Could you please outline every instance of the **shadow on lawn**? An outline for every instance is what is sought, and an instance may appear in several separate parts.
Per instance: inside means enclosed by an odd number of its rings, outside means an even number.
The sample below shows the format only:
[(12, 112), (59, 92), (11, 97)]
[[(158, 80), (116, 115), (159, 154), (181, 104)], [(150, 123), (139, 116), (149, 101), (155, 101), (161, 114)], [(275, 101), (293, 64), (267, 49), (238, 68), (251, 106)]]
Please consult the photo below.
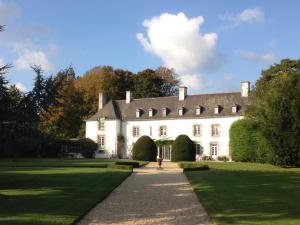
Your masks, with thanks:
[[(121, 183), (130, 173), (126, 171), (113, 171), (102, 169), (98, 169), (88, 168), (84, 169), (74, 168), (59, 169), (49, 168), (30, 169), (10, 168), (6, 170), (2, 168), (0, 171), (0, 225), (11, 225), (20, 224), (24, 225), (41, 224), (71, 224), (77, 218), (88, 210), (101, 200), (114, 189), (114, 187)], [(29, 173), (32, 171), (39, 171), (40, 174)]]
[(205, 207), (216, 222), (220, 224), (290, 224), (300, 223), (300, 216), (299, 212), (300, 204), (300, 172), (241, 171), (215, 170), (210, 171), (188, 172), (186, 174), (200, 200)]

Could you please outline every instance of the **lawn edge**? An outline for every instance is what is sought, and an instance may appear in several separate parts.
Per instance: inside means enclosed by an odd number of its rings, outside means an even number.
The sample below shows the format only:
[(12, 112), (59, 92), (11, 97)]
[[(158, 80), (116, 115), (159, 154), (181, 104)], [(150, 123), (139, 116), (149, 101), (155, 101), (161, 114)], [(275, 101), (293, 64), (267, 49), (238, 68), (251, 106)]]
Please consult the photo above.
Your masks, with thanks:
[(82, 215), (81, 215), (70, 224), (73, 225), (77, 225), (84, 217), (100, 203), (106, 199), (106, 198), (110, 196), (109, 195), (124, 182), (133, 174), (133, 170), (129, 171), (129, 173), (119, 184), (114, 187), (112, 191), (106, 194), (103, 198), (98, 201), (84, 212), (83, 213)]
[(194, 187), (193, 186), (190, 181), (186, 175), (186, 172), (194, 172), (192, 171), (188, 171), (184, 172), (184, 171), (182, 172), (189, 183), (191, 187), (199, 202), (207, 214), (211, 221), (213, 225), (217, 225), (216, 221), (215, 221), (211, 215), (202, 202), (200, 198), (195, 191)]

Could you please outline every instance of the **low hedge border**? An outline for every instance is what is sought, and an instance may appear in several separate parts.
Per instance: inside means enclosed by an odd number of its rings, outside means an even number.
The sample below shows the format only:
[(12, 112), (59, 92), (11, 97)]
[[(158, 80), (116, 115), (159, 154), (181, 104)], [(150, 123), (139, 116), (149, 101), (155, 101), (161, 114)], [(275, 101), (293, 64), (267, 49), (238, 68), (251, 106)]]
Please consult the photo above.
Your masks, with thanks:
[(179, 163), (179, 167), (182, 168), (183, 168), (184, 173), (186, 171), (196, 171), (205, 170), (209, 170), (209, 166), (205, 164), (193, 163)]
[(139, 168), (140, 166), (139, 162), (133, 162), (123, 161), (119, 161), (114, 164), (116, 165), (128, 165), (133, 167), (134, 168)]

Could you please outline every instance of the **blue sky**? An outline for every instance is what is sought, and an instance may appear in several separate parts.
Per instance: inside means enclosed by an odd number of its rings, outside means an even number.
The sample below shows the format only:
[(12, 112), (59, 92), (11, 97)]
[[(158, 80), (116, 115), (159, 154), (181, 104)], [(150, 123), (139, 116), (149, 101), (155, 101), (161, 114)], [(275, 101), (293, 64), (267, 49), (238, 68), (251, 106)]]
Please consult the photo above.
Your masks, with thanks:
[(30, 91), (35, 74), (28, 67), (34, 63), (42, 65), (46, 74), (54, 74), (59, 70), (72, 65), (77, 75), (81, 75), (94, 66), (108, 65), (137, 72), (146, 68), (155, 68), (161, 65), (166, 65), (174, 68), (182, 80), (188, 87), (190, 93), (223, 92), (239, 90), (240, 82), (246, 79), (254, 83), (260, 75), (260, 71), (285, 58), (299, 59), (300, 32), (297, 26), (300, 19), (299, 11), (300, 7), (300, 1), (239, 1), (161, 1), (143, 1), (139, 0), (123, 1), (82, 1), (60, 0), (42, 1), (32, 0), (14, 1), (0, 0), (0, 24), (6, 24), (6, 31), (0, 34), (0, 64), (7, 63), (12, 63), (13, 67), (7, 76), (10, 81)]

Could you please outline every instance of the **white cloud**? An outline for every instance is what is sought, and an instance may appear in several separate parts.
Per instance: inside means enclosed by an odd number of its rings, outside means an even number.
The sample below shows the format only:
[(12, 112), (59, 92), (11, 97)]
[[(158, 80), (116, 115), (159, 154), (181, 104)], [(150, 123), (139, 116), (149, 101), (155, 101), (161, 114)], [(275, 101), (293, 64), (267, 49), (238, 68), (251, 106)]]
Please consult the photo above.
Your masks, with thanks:
[(194, 89), (198, 89), (202, 87), (200, 74), (211, 71), (219, 67), (224, 61), (224, 57), (217, 50), (217, 33), (204, 33), (200, 32), (200, 27), (204, 22), (204, 18), (201, 16), (189, 18), (183, 13), (174, 14), (164, 13), (159, 16), (144, 20), (143, 25), (146, 29), (146, 34), (141, 33), (137, 33), (136, 36), (145, 50), (161, 58), (165, 66), (172, 68), (178, 73), (183, 83)]
[(32, 67), (34, 64), (39, 65), (46, 71), (51, 71), (51, 70), (53, 67), (52, 63), (49, 60), (44, 52), (39, 50), (33, 50), (25, 49), (20, 52), (19, 56), (14, 62), (16, 69), (21, 70), (29, 70), (31, 65)]
[(21, 18), (21, 9), (18, 4), (6, 1), (0, 1), (0, 24), (7, 24), (5, 31), (1, 32), (0, 39), (0, 47), (3, 47), (7, 49), (7, 51), (15, 57), (13, 65), (19, 70), (27, 70), (31, 67), (29, 66), (34, 64), (41, 65), (45, 71), (50, 71), (54, 68), (54, 64), (50, 60), (51, 56), (52, 56), (58, 51), (58, 46), (53, 42), (47, 40), (51, 34), (50, 29), (36, 22), (32, 22), (19, 26), (19, 20), (23, 18)]
[(257, 53), (249, 51), (241, 50), (236, 50), (235, 53), (236, 54), (241, 57), (248, 60), (252, 61), (256, 61), (270, 63), (274, 63), (276, 60), (276, 55), (272, 53), (270, 53), (262, 55), (258, 55)]
[(14, 85), (22, 92), (27, 92), (27, 89), (24, 84), (23, 84), (19, 82)]
[(0, 59), (0, 67), (3, 67), (5, 64), (4, 60), (1, 58)]
[(231, 29), (236, 27), (243, 23), (253, 24), (256, 23), (263, 23), (265, 20), (265, 15), (264, 10), (258, 7), (254, 7), (256, 8), (248, 8), (237, 14), (229, 13), (224, 14), (226, 15), (221, 16), (221, 19), (227, 21), (231, 23), (223, 28), (227, 29)]

